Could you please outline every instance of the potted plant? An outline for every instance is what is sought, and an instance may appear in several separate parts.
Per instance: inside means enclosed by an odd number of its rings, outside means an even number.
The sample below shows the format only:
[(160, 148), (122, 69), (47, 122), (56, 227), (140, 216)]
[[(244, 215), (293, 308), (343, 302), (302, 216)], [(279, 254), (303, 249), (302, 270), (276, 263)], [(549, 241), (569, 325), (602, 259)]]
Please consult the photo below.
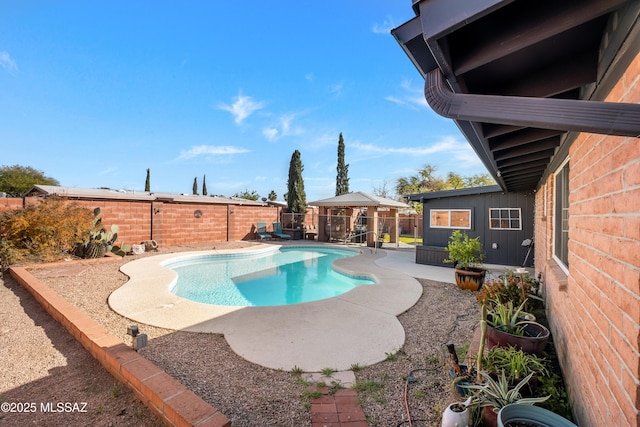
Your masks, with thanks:
[(488, 311), (487, 316), (487, 332), (486, 336), (487, 346), (491, 348), (498, 346), (505, 347), (512, 346), (522, 350), (526, 353), (540, 355), (544, 350), (550, 334), (549, 330), (544, 326), (537, 322), (526, 320), (523, 308), (526, 303), (526, 299), (516, 308), (511, 301), (504, 303), (492, 301), (493, 308)]
[(454, 230), (450, 236), (448, 245), (446, 249), (448, 256), (443, 262), (454, 264), (456, 285), (461, 289), (477, 291), (481, 288), (485, 278), (486, 270), (481, 263), (484, 257), (484, 253), (480, 242), (479, 237), (471, 238), (465, 233), (459, 230)]
[(509, 404), (532, 405), (546, 401), (551, 396), (523, 398), (520, 392), (521, 388), (525, 386), (534, 374), (529, 374), (514, 386), (511, 386), (504, 373), (500, 374), (497, 379), (492, 378), (489, 374), (482, 372), (484, 379), (484, 384), (471, 384), (463, 386), (473, 392), (471, 401), (469, 408), (479, 408), (482, 412), (483, 425), (492, 427), (497, 425), (497, 415), (498, 411)]
[(535, 355), (526, 353), (521, 350), (514, 347), (494, 347), (489, 350), (483, 360), (483, 368), (491, 375), (497, 375), (503, 372), (511, 384), (516, 384), (529, 374), (533, 374), (531, 382), (536, 381), (539, 376), (550, 374), (547, 368), (548, 364), (546, 360)]
[(470, 411), (468, 407), (470, 403), (472, 398), (470, 397), (464, 402), (455, 402), (447, 406), (447, 407), (443, 413), (441, 427), (450, 427), (467, 426), (469, 425)]
[(561, 427), (578, 427), (574, 423), (553, 412), (543, 408), (530, 405), (509, 404), (501, 408), (497, 416), (497, 425), (500, 427), (517, 427), (525, 425), (529, 427), (544, 427), (548, 426)]

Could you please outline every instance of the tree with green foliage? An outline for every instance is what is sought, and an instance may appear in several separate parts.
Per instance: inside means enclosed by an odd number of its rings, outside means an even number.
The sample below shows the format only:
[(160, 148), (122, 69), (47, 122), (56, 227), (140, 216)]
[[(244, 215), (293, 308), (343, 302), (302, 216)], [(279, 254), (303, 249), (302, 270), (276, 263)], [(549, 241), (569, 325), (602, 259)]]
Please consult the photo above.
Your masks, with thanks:
[(0, 167), (0, 192), (4, 192), (10, 197), (21, 197), (35, 185), (59, 185), (59, 182), (53, 178), (45, 176), (43, 172), (27, 166), (14, 165), (12, 166), (4, 166)]
[(239, 193), (235, 193), (232, 197), (242, 198), (243, 199), (257, 201), (260, 197), (256, 190), (252, 190), (250, 193), (247, 188), (244, 191)]
[(145, 192), (150, 192), (150, 170), (148, 167), (147, 170), (145, 184)]
[[(299, 151), (295, 150), (291, 158), (288, 177), (288, 191), (286, 197), (288, 210), (292, 213), (302, 214), (306, 213), (307, 205), (306, 196), (304, 188), (304, 183), (302, 175), (303, 169), (303, 165), (301, 161), (301, 156)], [(295, 218), (295, 225), (300, 226), (303, 221), (303, 216), (297, 215)]]
[(198, 195), (198, 190), (197, 177), (194, 177), (194, 179), (192, 189), (192, 194), (194, 195)]
[(204, 175), (203, 178), (202, 190), (202, 194), (203, 196), (207, 196), (208, 192), (207, 194), (206, 179), (206, 175)]
[(446, 179), (435, 176), (436, 167), (428, 164), (419, 170), (417, 175), (397, 179), (396, 186), (396, 190), (399, 195), (403, 197), (412, 194), (427, 192), (431, 192), (476, 186), (492, 185), (496, 182), (487, 174), (475, 175), (471, 177), (464, 177), (454, 172), (449, 172)]
[[(403, 201), (407, 195), (414, 194), (480, 186), (493, 185), (496, 183), (491, 176), (487, 174), (474, 175), (470, 177), (464, 177), (454, 172), (449, 172), (446, 179), (439, 178), (435, 174), (437, 168), (432, 165), (426, 164), (416, 175), (398, 178), (396, 182), (396, 192)], [(422, 205), (414, 202), (415, 211), (422, 212)]]
[(335, 195), (337, 196), (349, 193), (349, 186), (348, 169), (349, 165), (345, 163), (345, 146), (342, 133), (340, 133), (339, 138), (338, 144), (337, 159), (337, 165), (336, 188)]
[(268, 200), (271, 201), (276, 201), (277, 199), (277, 195), (275, 191), (273, 190), (272, 189), (268, 196)]

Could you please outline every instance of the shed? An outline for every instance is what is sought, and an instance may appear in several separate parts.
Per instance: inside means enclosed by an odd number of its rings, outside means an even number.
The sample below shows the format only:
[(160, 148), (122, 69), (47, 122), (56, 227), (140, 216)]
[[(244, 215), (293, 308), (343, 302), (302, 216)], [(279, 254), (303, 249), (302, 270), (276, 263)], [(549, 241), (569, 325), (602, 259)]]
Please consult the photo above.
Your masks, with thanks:
[(445, 248), (453, 230), (460, 229), (472, 238), (479, 237), (484, 249), (486, 263), (515, 266), (524, 265), (533, 266), (533, 257), (526, 257), (530, 247), (522, 243), (533, 238), (534, 218), (534, 205), (535, 197), (533, 192), (506, 192), (497, 185), (423, 193), (411, 195), (408, 200), (423, 203), (423, 244), (416, 247), (416, 263), (432, 265), (450, 265), (443, 262), (448, 255)]

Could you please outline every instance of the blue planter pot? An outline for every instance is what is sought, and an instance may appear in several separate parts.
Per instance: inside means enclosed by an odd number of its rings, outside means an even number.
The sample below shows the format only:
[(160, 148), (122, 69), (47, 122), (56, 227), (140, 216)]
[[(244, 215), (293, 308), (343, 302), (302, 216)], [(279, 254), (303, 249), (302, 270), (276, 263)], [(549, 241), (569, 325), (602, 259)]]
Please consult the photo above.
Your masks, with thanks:
[(577, 425), (555, 413), (540, 407), (522, 404), (510, 404), (503, 407), (499, 412), (497, 417), (498, 427), (504, 427), (513, 422), (523, 422), (531, 424), (532, 426), (547, 427), (577, 427)]

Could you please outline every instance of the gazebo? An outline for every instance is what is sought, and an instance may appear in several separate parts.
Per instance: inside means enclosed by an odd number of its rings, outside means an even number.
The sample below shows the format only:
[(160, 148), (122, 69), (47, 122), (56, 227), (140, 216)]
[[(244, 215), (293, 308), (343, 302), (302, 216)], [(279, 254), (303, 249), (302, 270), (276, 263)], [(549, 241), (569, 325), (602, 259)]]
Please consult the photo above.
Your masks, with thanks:
[[(356, 238), (366, 239), (367, 246), (374, 247), (382, 234), (383, 229), (388, 229), (389, 238), (391, 243), (397, 243), (399, 238), (398, 215), (399, 209), (410, 208), (407, 204), (395, 200), (360, 192), (353, 192), (308, 203), (319, 208), (318, 241), (328, 241), (334, 238), (345, 241)], [(379, 212), (390, 212), (384, 218), (389, 220), (389, 224), (381, 222)]]

